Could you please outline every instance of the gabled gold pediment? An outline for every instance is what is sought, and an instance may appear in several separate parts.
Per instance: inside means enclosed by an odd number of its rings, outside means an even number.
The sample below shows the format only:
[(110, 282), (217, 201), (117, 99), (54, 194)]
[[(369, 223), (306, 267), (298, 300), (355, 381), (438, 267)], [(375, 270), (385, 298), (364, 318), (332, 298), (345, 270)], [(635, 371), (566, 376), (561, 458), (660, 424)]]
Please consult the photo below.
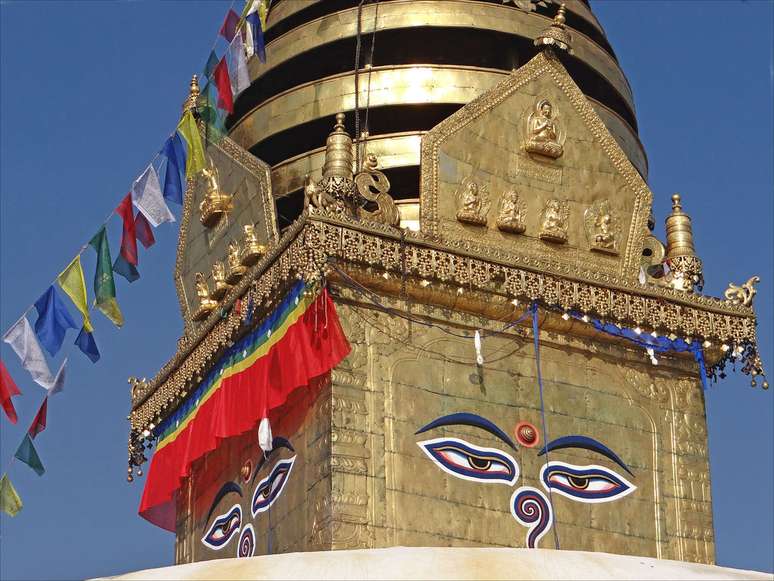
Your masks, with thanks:
[[(206, 169), (187, 183), (178, 244), (175, 272), (176, 287), (187, 335), (197, 322), (205, 320), (227, 300), (230, 291), (279, 239), (274, 202), (271, 190), (270, 166), (252, 155), (227, 137), (222, 137), (216, 142), (207, 140), (205, 148)], [(202, 131), (203, 144), (206, 139)]]
[(580, 279), (636, 286), (653, 194), (552, 51), (543, 51), (520, 69), (432, 129), (422, 139), (421, 230), (440, 243), (493, 260)]

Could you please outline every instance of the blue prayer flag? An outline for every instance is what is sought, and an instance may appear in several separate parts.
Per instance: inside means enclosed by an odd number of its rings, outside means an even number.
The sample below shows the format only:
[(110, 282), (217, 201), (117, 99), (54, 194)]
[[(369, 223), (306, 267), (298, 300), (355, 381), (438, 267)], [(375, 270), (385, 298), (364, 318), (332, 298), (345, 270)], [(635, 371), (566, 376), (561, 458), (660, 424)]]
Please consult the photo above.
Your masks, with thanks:
[(140, 274), (135, 265), (126, 260), (122, 254), (119, 254), (114, 263), (112, 268), (114, 272), (124, 277), (128, 282), (132, 283), (140, 278)]
[(253, 43), (253, 50), (254, 54), (257, 54), (261, 62), (265, 64), (266, 60), (264, 33), (261, 24), (259, 13), (256, 10), (247, 15), (246, 20), (247, 24), (250, 26)]
[(54, 285), (51, 285), (47, 291), (35, 302), (35, 307), (38, 313), (38, 318), (35, 324), (34, 330), (41, 344), (52, 357), (59, 351), (68, 328), (78, 329), (72, 317), (67, 309), (66, 305), (59, 295)]
[(217, 56), (214, 51), (211, 51), (204, 69), (204, 76), (208, 79), (212, 78), (212, 75), (220, 60)]
[(166, 159), (166, 164), (163, 188), (163, 194), (164, 198), (179, 205), (183, 204), (183, 191), (181, 169), (184, 175), (186, 158), (184, 146), (182, 140), (176, 131), (175, 134), (168, 139), (163, 147), (162, 154)]
[(97, 346), (92, 332), (88, 332), (85, 328), (82, 327), (80, 332), (74, 344), (95, 364), (100, 358), (100, 353)]

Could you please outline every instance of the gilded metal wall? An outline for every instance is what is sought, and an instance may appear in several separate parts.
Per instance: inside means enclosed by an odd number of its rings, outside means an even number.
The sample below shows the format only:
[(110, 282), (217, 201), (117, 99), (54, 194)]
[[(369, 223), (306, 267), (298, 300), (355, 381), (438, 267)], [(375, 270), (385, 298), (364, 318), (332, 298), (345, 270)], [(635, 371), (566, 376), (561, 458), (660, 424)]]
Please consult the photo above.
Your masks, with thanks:
[[(194, 475), (180, 496), (178, 509), (177, 562), (236, 556), (245, 548), (244, 532), (248, 524), (255, 534), (251, 554), (333, 549), (399, 546), (526, 546), (530, 528), (517, 521), (511, 508), (516, 493), (523, 489), (547, 490), (539, 478), (547, 457), (538, 454), (547, 437), (542, 426), (534, 347), (529, 329), (520, 327), (498, 334), (503, 324), (461, 313), (384, 298), (384, 304), (404, 313), (429, 317), (441, 328), (418, 325), (358, 303), (348, 289), (338, 289), (337, 308), (353, 351), (328, 381), (302, 392), (271, 418), (275, 436), (286, 437), (295, 449), (279, 448), (262, 467), (255, 432), (228, 441), (194, 467)], [(549, 496), (553, 519), (536, 546), (554, 548), (556, 532), (561, 548), (638, 555), (710, 563), (715, 562), (703, 397), (693, 361), (663, 357), (656, 368), (638, 350), (598, 337), (579, 336), (569, 332), (540, 332), (540, 349), (548, 440), (579, 434), (605, 444), (631, 471), (631, 475), (610, 458), (588, 449), (557, 449), (550, 453), (551, 462), (617, 475), (633, 489), (607, 502), (588, 501), (555, 492)], [(507, 482), (463, 478), (430, 457), (419, 444), (444, 438), (515, 462), (517, 474)], [(476, 414), (492, 422), (514, 441), (517, 423), (530, 422), (538, 434), (537, 447), (518, 444), (514, 450), (493, 434), (471, 425), (438, 427), (417, 436), (416, 431), (439, 417), (461, 412)], [(251, 516), (251, 505), (262, 482), (291, 457), (295, 464), (269, 510)], [(215, 551), (201, 540), (235, 503), (241, 506), (241, 528), (224, 546)], [(472, 334), (475, 328), (483, 330), (483, 365), (477, 365)], [(242, 491), (213, 501), (226, 482), (238, 483)], [(455, 337), (444, 331), (469, 334), (471, 338)]]

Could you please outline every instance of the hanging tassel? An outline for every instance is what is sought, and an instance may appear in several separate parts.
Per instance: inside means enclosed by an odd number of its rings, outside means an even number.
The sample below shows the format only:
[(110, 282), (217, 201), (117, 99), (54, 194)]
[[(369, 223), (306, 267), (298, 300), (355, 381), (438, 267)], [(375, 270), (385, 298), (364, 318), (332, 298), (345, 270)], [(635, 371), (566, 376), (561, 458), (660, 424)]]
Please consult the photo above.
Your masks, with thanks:
[(263, 450), (264, 454), (270, 453), (273, 447), (272, 445), (273, 437), (270, 423), (268, 418), (263, 418), (259, 424), (258, 435), (258, 439), (259, 447)]
[(658, 365), (658, 361), (655, 355), (655, 353), (654, 349), (650, 348), (646, 348), (647, 353), (650, 358), (652, 365), (656, 366)]
[(480, 331), (476, 329), (474, 338), (474, 342), (476, 353), (476, 361), (479, 366), (481, 366), (484, 364), (484, 360), (481, 349), (482, 344), (481, 339)]

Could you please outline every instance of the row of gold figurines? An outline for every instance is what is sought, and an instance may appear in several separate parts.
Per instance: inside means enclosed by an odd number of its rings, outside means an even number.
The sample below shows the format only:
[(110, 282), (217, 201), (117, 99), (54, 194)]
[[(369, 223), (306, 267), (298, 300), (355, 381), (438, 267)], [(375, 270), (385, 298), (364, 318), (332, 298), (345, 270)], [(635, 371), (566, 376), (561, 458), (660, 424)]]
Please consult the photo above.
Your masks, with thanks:
[[(592, 249), (613, 254), (618, 253), (618, 242), (620, 226), (616, 213), (608, 200), (598, 200), (585, 210), (584, 225)], [(465, 180), (457, 193), (457, 210), (456, 217), (459, 222), (477, 226), (487, 226), (490, 203), (487, 185), (478, 184), (470, 180)], [(540, 216), (540, 227), (539, 238), (556, 243), (567, 243), (570, 213), (567, 200), (551, 199), (545, 203)], [(522, 234), (526, 232), (527, 205), (514, 189), (503, 193), (495, 226), (501, 231), (514, 234)]]
[(245, 224), (243, 228), (243, 234), (241, 246), (238, 240), (229, 241), (226, 261), (216, 261), (212, 266), (211, 276), (215, 287), (211, 292), (206, 277), (202, 272), (195, 273), (195, 283), (198, 300), (198, 306), (192, 320), (199, 321), (205, 319), (232, 287), (239, 282), (249, 267), (256, 263), (266, 252), (266, 246), (260, 243), (256, 234), (254, 224)]

